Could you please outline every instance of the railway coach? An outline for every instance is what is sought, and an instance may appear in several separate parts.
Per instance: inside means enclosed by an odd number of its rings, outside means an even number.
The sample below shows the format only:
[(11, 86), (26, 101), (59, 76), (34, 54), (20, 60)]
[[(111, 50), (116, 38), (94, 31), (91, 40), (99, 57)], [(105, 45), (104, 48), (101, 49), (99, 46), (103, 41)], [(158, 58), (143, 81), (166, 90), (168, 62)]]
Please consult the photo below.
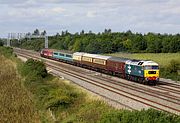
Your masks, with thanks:
[(74, 53), (73, 54), (73, 59), (74, 65), (78, 66), (82, 66), (82, 56), (87, 53), (80, 52), (76, 52)]
[(82, 59), (82, 63), (83, 65), (89, 67), (87, 68), (93, 69), (97, 71), (105, 71), (103, 72), (107, 71), (107, 59), (108, 59), (112, 56), (104, 56), (95, 54), (91, 54), (85, 53), (87, 54), (83, 54)]
[(107, 59), (107, 66), (106, 66), (109, 73), (113, 75), (116, 75), (122, 78), (125, 78), (126, 74), (125, 73), (125, 64), (127, 60), (130, 60), (126, 58), (114, 57), (109, 57), (111, 58)]
[(57, 51), (53, 51), (53, 53), (52, 58), (63, 62), (68, 62), (69, 63), (73, 62), (72, 53), (67, 51), (61, 51), (55, 50)]

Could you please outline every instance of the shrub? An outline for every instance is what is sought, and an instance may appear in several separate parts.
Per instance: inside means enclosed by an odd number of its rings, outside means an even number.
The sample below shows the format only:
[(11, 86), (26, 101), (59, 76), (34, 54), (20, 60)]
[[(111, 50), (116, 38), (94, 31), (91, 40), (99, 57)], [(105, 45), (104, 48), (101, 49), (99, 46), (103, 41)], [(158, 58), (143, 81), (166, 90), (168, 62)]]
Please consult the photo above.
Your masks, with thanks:
[(0, 46), (0, 53), (4, 55), (6, 57), (11, 57), (13, 53), (13, 49), (9, 47), (4, 47)]
[(131, 111), (123, 110), (125, 111), (118, 110), (120, 111), (115, 111), (108, 113), (104, 114), (100, 122), (101, 123), (131, 123), (131, 122), (134, 123), (176, 123), (180, 122), (180, 117), (176, 116), (177, 115), (172, 115), (159, 111), (152, 109), (147, 109), (149, 110), (135, 111)]
[(28, 59), (25, 64), (24, 63), (22, 70), (23, 68), (22, 73), (22, 74), (31, 78), (35, 77), (35, 79), (38, 78), (44, 78), (48, 75), (45, 64), (42, 62), (37, 60), (29, 59)]
[(180, 62), (176, 60), (171, 60), (167, 67), (167, 71), (170, 71), (168, 72), (178, 74), (178, 70), (180, 69)]
[(174, 80), (178, 80), (176, 81), (180, 80), (180, 76), (178, 75), (179, 73), (178, 72), (180, 69), (180, 62), (176, 60), (171, 60), (169, 64), (163, 68), (161, 68), (161, 73), (160, 71), (161, 77), (169, 78)]

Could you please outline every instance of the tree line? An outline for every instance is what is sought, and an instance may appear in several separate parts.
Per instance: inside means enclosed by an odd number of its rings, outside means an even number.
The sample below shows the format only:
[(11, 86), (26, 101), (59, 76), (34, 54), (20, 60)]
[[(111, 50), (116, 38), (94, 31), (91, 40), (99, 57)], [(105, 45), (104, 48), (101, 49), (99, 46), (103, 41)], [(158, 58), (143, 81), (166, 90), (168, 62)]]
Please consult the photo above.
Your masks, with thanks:
[[(180, 51), (180, 34), (168, 34), (152, 33), (150, 32), (146, 34), (136, 33), (131, 32), (130, 30), (125, 32), (112, 32), (111, 29), (105, 29), (104, 32), (94, 33), (90, 31), (86, 33), (83, 29), (81, 32), (73, 34), (68, 32), (67, 30), (57, 34), (49, 37), (49, 48), (64, 50), (78, 51), (82, 52), (95, 53), (107, 53), (122, 52), (143, 53), (141, 52), (150, 53), (175, 53)], [(20, 47), (31, 49), (35, 48), (35, 50), (38, 50), (44, 47), (44, 39), (34, 39), (30, 41), (32, 42), (28, 42), (28, 39), (24, 39), (26, 40), (21, 41)], [(31, 48), (30, 44), (34, 46)], [(38, 32), (37, 29), (36, 32)]]

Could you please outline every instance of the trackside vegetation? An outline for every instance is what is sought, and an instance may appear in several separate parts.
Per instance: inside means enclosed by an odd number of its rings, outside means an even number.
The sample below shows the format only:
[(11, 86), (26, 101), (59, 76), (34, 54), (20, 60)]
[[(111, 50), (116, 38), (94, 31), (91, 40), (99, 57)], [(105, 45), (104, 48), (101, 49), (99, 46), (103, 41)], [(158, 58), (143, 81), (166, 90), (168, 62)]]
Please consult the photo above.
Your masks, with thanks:
[(40, 123), (38, 112), (35, 107), (35, 102), (32, 95), (22, 84), (23, 81), (22, 80), (18, 74), (17, 72), (17, 68), (16, 63), (18, 60), (15, 60), (15, 58), (12, 54), (13, 50), (10, 48), (8, 48), (0, 47), (0, 122), (3, 123), (18, 123), (16, 122), (23, 123), (28, 123), (32, 122), (36, 123)]
[[(175, 115), (159, 111), (153, 109), (138, 111), (119, 110), (109, 106), (98, 98), (93, 95), (88, 93), (84, 90), (72, 84), (66, 80), (59, 79), (47, 73), (47, 71), (43, 62), (30, 59), (23, 63), (18, 60), (13, 54), (9, 55), (13, 49), (8, 48), (0, 47), (0, 82), (1, 86), (0, 93), (1, 100), (0, 101), (0, 109), (1, 113), (0, 118), (0, 122), (6, 122), (11, 123), (18, 122), (39, 123), (37, 122), (48, 123), (107, 123), (166, 123), (176, 123), (180, 122), (180, 117)], [(7, 55), (9, 57), (4, 57)]]
[[(68, 84), (66, 80), (60, 80), (48, 74), (45, 70), (45, 66), (42, 62), (31, 59), (30, 59), (25, 62), (27, 63), (22, 65), (20, 70), (21, 70), (22, 75), (26, 78), (24, 83), (28, 90), (35, 96), (36, 103), (37, 108), (41, 111), (41, 120), (44, 122), (75, 122), (79, 123), (80, 122), (97, 122), (105, 112), (108, 112), (114, 109), (103, 102), (99, 100), (88, 99), (88, 94), (87, 94), (80, 90), (69, 84)], [(38, 74), (42, 72), (45, 72), (42, 74)]]

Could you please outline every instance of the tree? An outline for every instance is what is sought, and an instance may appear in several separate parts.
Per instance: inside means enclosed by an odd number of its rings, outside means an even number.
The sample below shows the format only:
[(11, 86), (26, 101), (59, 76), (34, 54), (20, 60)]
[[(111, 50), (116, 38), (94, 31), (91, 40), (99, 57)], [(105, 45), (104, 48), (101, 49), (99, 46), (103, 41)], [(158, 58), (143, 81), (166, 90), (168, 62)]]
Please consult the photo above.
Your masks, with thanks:
[(180, 51), (180, 38), (179, 40), (177, 39), (173, 40), (169, 43), (169, 45), (170, 50), (169, 51), (173, 53), (175, 53), (179, 51)]
[(105, 29), (104, 32), (106, 34), (111, 33), (111, 29)]
[(130, 31), (132, 30), (128, 30), (125, 34), (127, 37), (128, 35), (128, 37), (133, 35), (134, 34)]
[(56, 36), (56, 37), (60, 36), (60, 35), (57, 31)]
[(39, 36), (40, 34), (39, 30), (37, 28), (35, 31), (34, 29), (33, 35)]
[(61, 36), (64, 36), (65, 34), (65, 32), (63, 30), (61, 33)]
[(26, 32), (26, 37), (32, 36), (31, 35), (31, 33), (29, 31), (27, 34)]
[(159, 38), (154, 42), (155, 48), (154, 46), (155, 52), (156, 53), (160, 53), (162, 48), (162, 42)]
[(81, 50), (83, 45), (82, 44), (81, 40), (76, 40), (74, 45), (73, 46), (73, 51), (83, 51)]
[(132, 51), (135, 52), (139, 52), (146, 49), (147, 47), (146, 41), (144, 40), (142, 34), (136, 34), (136, 36), (134, 36), (132, 46)]
[(160, 50), (164, 53), (168, 53), (170, 48), (169, 47), (170, 45), (168, 44), (172, 41), (171, 40), (169, 37), (165, 37), (163, 40), (162, 45), (162, 50)]
[(98, 46), (100, 46), (98, 41), (92, 40), (94, 41), (90, 41), (92, 42), (90, 43), (86, 46), (85, 51), (89, 53), (95, 53), (95, 54), (99, 53), (100, 49), (100, 47)]
[(89, 34), (92, 34), (92, 32), (93, 31), (89, 30)]
[[(150, 33), (146, 34), (134, 33), (129, 30), (126, 32), (111, 32), (111, 29), (105, 29), (103, 33), (96, 33), (98, 34), (93, 33), (90, 29), (89, 33), (85, 33), (83, 29), (80, 33), (77, 32), (74, 34), (69, 33), (67, 30), (62, 32), (61, 34), (58, 33), (54, 36), (50, 36), (49, 39), (49, 44), (50, 48), (58, 49), (62, 49), (87, 52), (96, 53), (107, 53), (123, 51), (134, 52), (147, 52), (151, 53), (170, 52), (180, 52), (180, 34), (173, 35), (171, 34)], [(33, 50), (41, 47), (37, 46), (37, 41), (35, 44), (28, 44), (28, 43), (24, 41), (26, 40), (22, 41), (22, 46), (31, 47)], [(44, 45), (44, 41), (41, 41), (38, 45), (39, 45), (43, 47)], [(36, 35), (38, 32), (37, 28), (34, 32)]]
[(45, 30), (42, 32), (41, 31), (41, 35), (44, 36), (47, 34)]
[(65, 36), (66, 35), (70, 34), (67, 29), (65, 32)]
[(83, 29), (80, 34), (81, 35), (83, 35), (85, 33)]
[(106, 32), (111, 33), (111, 29), (107, 29), (109, 30)]
[(4, 44), (2, 39), (0, 39), (0, 46), (4, 46), (2, 45)]
[(131, 50), (132, 48), (132, 41), (130, 39), (126, 39), (128, 40), (123, 41), (123, 45), (126, 49)]

